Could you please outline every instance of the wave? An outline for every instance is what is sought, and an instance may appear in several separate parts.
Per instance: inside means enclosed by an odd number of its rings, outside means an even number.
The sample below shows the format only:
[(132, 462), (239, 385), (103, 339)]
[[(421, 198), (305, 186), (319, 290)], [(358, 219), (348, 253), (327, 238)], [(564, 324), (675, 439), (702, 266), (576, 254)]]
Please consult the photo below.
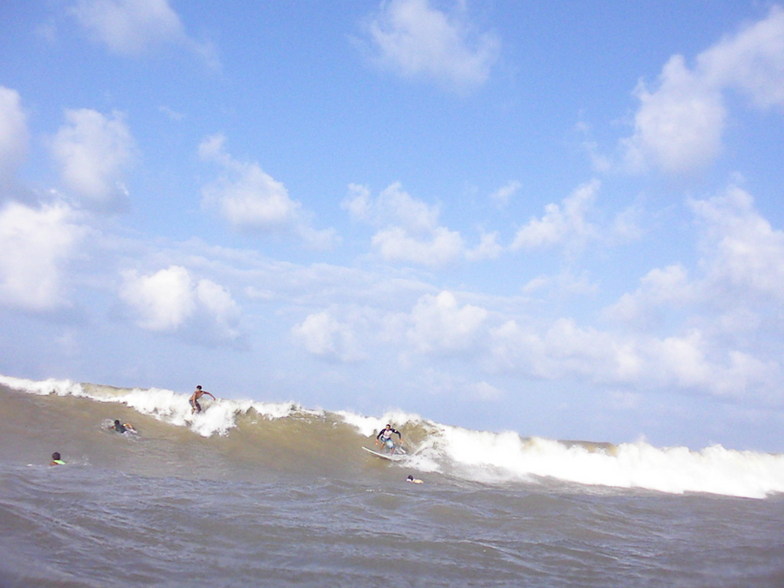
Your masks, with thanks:
[[(81, 423), (80, 431), (67, 430), (67, 435), (84, 435), (83, 445), (97, 452), (94, 430), (108, 417), (107, 404), (125, 420), (130, 418), (150, 443), (139, 450), (135, 463), (158, 460), (163, 470), (178, 465), (166, 460), (173, 452), (181, 462), (198, 453), (199, 467), (227, 475), (240, 470), (266, 474), (283, 471), (332, 476), (361, 476), (368, 462), (380, 467), (381, 462), (359, 450), (362, 445), (373, 447), (375, 433), (388, 422), (402, 431), (409, 456), (403, 464), (383, 467), (403, 467), (456, 480), (488, 484), (542, 484), (554, 481), (596, 488), (642, 489), (675, 494), (704, 493), (760, 499), (784, 492), (784, 455), (728, 449), (716, 444), (698, 451), (683, 447), (656, 447), (644, 441), (617, 444), (524, 437), (515, 432), (478, 431), (437, 423), (413, 414), (392, 411), (376, 417), (347, 412), (304, 408), (295, 402), (277, 403), (230, 399), (205, 399), (203, 413), (192, 414), (187, 394), (159, 388), (125, 388), (52, 379), (37, 381), (0, 376), (0, 385), (29, 397), (82, 399), (86, 403), (76, 407), (45, 405), (49, 413), (67, 422)], [(40, 422), (20, 423), (12, 434), (19, 436), (44, 426)], [(19, 409), (17, 413), (30, 420), (35, 419), (35, 411)]]

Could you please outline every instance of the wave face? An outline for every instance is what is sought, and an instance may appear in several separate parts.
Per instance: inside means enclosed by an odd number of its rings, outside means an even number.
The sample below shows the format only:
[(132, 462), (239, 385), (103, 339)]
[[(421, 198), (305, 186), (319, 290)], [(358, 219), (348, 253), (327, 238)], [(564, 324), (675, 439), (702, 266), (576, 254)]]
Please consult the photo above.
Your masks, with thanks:
[[(603, 488), (642, 489), (673, 494), (701, 493), (758, 498), (784, 493), (784, 455), (727, 449), (718, 445), (695, 451), (682, 447), (659, 448), (644, 442), (617, 444), (526, 438), (512, 432), (475, 431), (432, 422), (416, 415), (393, 411), (375, 418), (352, 413), (307, 409), (295, 403), (265, 403), (260, 401), (204, 398), (204, 412), (192, 415), (187, 395), (159, 388), (131, 389), (62, 380), (32, 381), (0, 375), (0, 399), (9, 418), (0, 419), (0, 458), (11, 463), (39, 463), (56, 449), (70, 462), (107, 466), (143, 475), (170, 475), (203, 479), (250, 479), (301, 476), (349, 480), (365, 475), (368, 468), (393, 467), (459, 482), (497, 485), (536, 484), (580, 485), (595, 492)], [(374, 435), (387, 421), (402, 431), (409, 456), (403, 463), (391, 465), (361, 451), (362, 446), (374, 448)], [(116, 418), (134, 424), (140, 435), (120, 435), (106, 430), (105, 423)]]

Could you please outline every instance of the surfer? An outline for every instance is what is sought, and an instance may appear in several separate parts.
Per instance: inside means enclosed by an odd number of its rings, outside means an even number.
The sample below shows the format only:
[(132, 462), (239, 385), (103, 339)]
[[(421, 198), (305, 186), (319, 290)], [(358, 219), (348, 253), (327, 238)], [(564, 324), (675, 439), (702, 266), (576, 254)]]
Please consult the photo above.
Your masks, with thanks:
[(380, 431), (376, 438), (380, 442), (388, 449), (390, 454), (395, 453), (395, 445), (392, 439), (392, 434), (397, 434), (400, 440), (402, 441), (402, 434), (396, 429), (392, 428), (390, 424), (387, 424), (385, 428)]
[(54, 452), (51, 457), (52, 457), (52, 460), (49, 465), (51, 466), (60, 465), (65, 465), (66, 461), (65, 463), (61, 458), (61, 454), (58, 452)]
[(212, 394), (205, 390), (203, 390), (201, 385), (197, 385), (196, 389), (190, 398), (189, 401), (192, 407), (192, 413), (200, 413), (202, 409), (200, 403), (199, 405), (198, 399), (202, 397), (205, 394), (211, 397), (215, 400), (215, 398)]
[(421, 484), (423, 483), (423, 480), (416, 478), (415, 479), (412, 475), (408, 475), (406, 481), (410, 483)]
[(127, 429), (118, 419), (115, 419), (112, 427), (116, 432), (121, 433), (125, 433)]

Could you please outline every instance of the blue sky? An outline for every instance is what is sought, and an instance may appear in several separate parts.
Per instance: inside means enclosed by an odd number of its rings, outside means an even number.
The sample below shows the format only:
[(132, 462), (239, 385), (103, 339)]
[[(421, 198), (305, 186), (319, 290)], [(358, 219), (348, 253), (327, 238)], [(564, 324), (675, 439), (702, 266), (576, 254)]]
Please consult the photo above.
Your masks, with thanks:
[(299, 2), (120, 0), (4, 1), (0, 12), (0, 313), (0, 374), (36, 379), (54, 378), (190, 392), (197, 382), (218, 396), (278, 401), (378, 415), (395, 408), (448, 424), (550, 437), (621, 442), (644, 438), (655, 444), (784, 450), (784, 310), (784, 7), (775, 3), (730, 1), (548, 2), (427, 0)]

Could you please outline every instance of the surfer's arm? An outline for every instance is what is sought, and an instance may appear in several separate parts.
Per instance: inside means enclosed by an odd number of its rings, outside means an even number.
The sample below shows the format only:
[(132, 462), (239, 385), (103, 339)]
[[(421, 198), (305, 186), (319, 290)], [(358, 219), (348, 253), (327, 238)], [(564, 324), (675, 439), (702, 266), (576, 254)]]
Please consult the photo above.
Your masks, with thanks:
[(215, 396), (212, 394), (206, 391), (204, 391), (204, 394), (208, 395), (215, 400), (216, 400)]

